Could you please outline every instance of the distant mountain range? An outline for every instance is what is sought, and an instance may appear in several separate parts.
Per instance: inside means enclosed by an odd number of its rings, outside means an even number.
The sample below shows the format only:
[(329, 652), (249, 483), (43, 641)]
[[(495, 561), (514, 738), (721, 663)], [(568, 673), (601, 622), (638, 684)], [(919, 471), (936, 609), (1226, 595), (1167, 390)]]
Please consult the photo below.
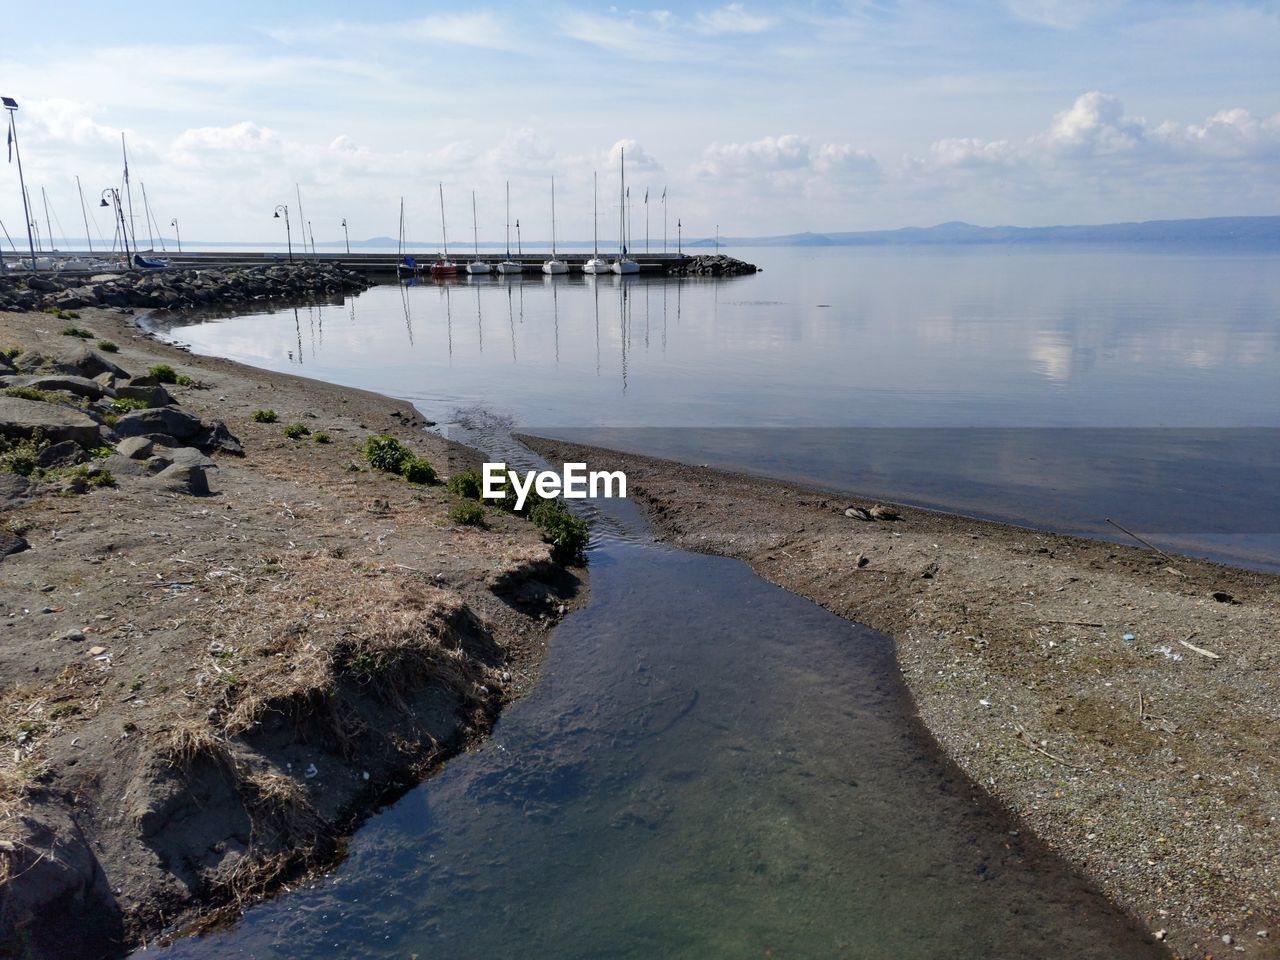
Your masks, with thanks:
[[(1225, 245), (1280, 248), (1280, 215), (1169, 220), (1086, 225), (1034, 227), (999, 226), (983, 227), (956, 220), (930, 227), (910, 227), (891, 230), (816, 233), (810, 232), (764, 237), (721, 236), (718, 243), (723, 247), (901, 246), (1074, 244)], [(189, 250), (233, 249), (238, 250), (285, 249), (286, 243), (273, 240), (253, 243), (220, 241), (186, 241)], [(365, 252), (394, 250), (398, 246), (395, 237), (381, 236), (349, 242), (352, 249)], [(434, 255), (439, 249), (439, 240), (407, 240), (404, 249), (415, 256)], [(684, 239), (682, 248), (699, 250), (715, 246), (715, 238)], [(578, 251), (592, 247), (591, 241), (561, 240), (558, 248)], [(85, 240), (57, 238), (59, 249), (85, 249)], [(318, 241), (315, 248), (330, 252), (342, 251), (345, 241)], [(532, 253), (549, 249), (550, 241), (534, 239), (522, 243)], [(454, 260), (465, 260), (471, 245), (458, 244), (451, 253)], [(504, 242), (489, 241), (478, 244), (488, 253), (505, 249)], [(649, 249), (656, 253), (662, 250), (662, 237), (650, 237)], [(643, 239), (633, 238), (632, 253), (644, 252)], [(177, 242), (164, 237), (163, 243), (172, 253)], [(674, 253), (677, 243), (669, 237), (668, 250)], [(607, 256), (614, 247), (606, 245), (601, 248)], [(304, 251), (302, 244), (294, 244), (295, 252)]]
[[(1003, 226), (983, 227), (959, 221), (949, 222), (930, 227), (911, 227), (892, 230), (793, 234), (767, 237), (720, 237), (721, 246), (858, 246), (1064, 243), (1114, 244), (1234, 244), (1280, 246), (1280, 216), (1225, 217), (1067, 226), (1028, 227)], [(714, 240), (685, 241), (685, 247), (714, 246)]]

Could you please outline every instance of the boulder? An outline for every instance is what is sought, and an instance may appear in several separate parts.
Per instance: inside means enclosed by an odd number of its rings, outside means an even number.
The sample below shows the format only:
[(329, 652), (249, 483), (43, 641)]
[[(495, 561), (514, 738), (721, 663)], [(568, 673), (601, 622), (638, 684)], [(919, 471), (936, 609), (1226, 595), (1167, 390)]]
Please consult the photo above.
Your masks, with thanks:
[(100, 399), (104, 396), (114, 396), (114, 392), (107, 389), (99, 382), (75, 375), (54, 375), (14, 377), (9, 386), (23, 386), (46, 391), (64, 391), (94, 400)]
[(50, 293), (61, 291), (61, 286), (57, 282), (39, 275), (35, 275), (27, 278), (27, 285), (29, 289), (41, 292)]
[(83, 447), (95, 447), (101, 444), (101, 433), (99, 424), (83, 413), (62, 406), (12, 397), (0, 396), (0, 432), (6, 435), (28, 437), (38, 431), (45, 437), (53, 442), (72, 441)]
[(206, 430), (206, 425), (196, 416), (175, 406), (132, 411), (120, 417), (113, 428), (116, 434), (122, 437), (129, 437), (163, 435), (181, 440), (191, 438)]
[(173, 404), (173, 398), (162, 386), (138, 385), (136, 377), (135, 380), (115, 388), (115, 393), (117, 397), (135, 400), (145, 403), (150, 407), (164, 407)]
[(222, 421), (205, 421), (205, 429), (193, 440), (196, 446), (209, 450), (220, 450), (236, 456), (244, 456), (244, 449), (239, 440), (233, 435)]
[(174, 465), (199, 467), (203, 469), (217, 468), (217, 464), (200, 450), (193, 447), (182, 447), (165, 451), (157, 451), (157, 455), (165, 457)]
[(38, 466), (46, 469), (73, 466), (82, 462), (84, 458), (84, 450), (77, 442), (66, 440), (47, 447), (37, 455), (36, 462)]
[(29, 549), (29, 544), (24, 538), (5, 527), (0, 527), (0, 559)]
[(166, 467), (147, 482), (148, 484), (167, 491), (195, 496), (205, 496), (211, 493), (205, 471), (199, 467), (173, 463)]
[(145, 459), (151, 455), (155, 444), (150, 440), (142, 436), (128, 437), (116, 445), (117, 454), (130, 459)]
[(32, 487), (29, 480), (17, 474), (0, 471), (0, 507), (10, 507), (25, 499)]

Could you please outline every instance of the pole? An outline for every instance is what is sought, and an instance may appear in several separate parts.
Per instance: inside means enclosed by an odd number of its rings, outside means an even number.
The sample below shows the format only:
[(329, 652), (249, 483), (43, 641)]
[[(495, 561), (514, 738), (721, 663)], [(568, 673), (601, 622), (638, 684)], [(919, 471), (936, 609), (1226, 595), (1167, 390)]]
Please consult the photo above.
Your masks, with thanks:
[(522, 256), (522, 250), (520, 228), (520, 223), (518, 218), (516, 222), (518, 249), (518, 256)]
[(645, 207), (645, 222), (646, 226), (645, 239), (645, 253), (649, 254), (649, 238), (650, 234), (649, 227), (649, 190), (646, 188), (644, 203)]
[(663, 250), (664, 256), (668, 251), (668, 243), (667, 239), (668, 235), (667, 204), (667, 188), (664, 186), (662, 197), (663, 217)]
[(121, 134), (122, 144), (122, 155), (124, 164), (123, 177), (128, 207), (128, 225), (127, 229), (135, 251), (137, 247), (135, 224), (135, 219), (132, 207), (131, 188), (131, 182), (129, 176), (124, 132), (122, 130)]
[(718, 256), (719, 238), (719, 226), (717, 223), (716, 227), (715, 246), (715, 251)]
[(150, 252), (154, 253), (155, 239), (153, 229), (153, 224), (144, 182), (140, 182), (141, 191), (143, 196), (144, 206), (144, 215), (147, 225), (150, 248)]
[(344, 232), (344, 236), (346, 247), (346, 251), (347, 255), (350, 255), (350, 251), (348, 227), (346, 218), (342, 218), (342, 225)]
[(87, 211), (85, 205), (80, 179), (77, 174), (76, 178), (77, 188), (82, 209), (82, 215), (86, 232), (86, 237), (89, 253), (93, 253), (92, 243), (90, 233), (87, 217)]
[(682, 251), (682, 222), (680, 218), (678, 218), (678, 256), (683, 256)]
[(171, 220), (171, 226), (175, 229), (176, 241), (177, 241), (178, 253), (181, 254), (182, 250), (179, 223), (176, 217)]
[(282, 210), (286, 224), (286, 231), (288, 254), (289, 263), (293, 263), (292, 247), (291, 242), (291, 228), (288, 208), (287, 205), (281, 204), (275, 208), (274, 218), (279, 218)]
[(310, 242), (312, 255), (315, 256), (316, 252), (315, 247), (313, 227), (312, 226), (311, 221), (307, 220), (307, 231), (310, 237)]
[(9, 113), (9, 133), (17, 160), (20, 183), (24, 204), (24, 214), (27, 224), (27, 228), (31, 258), (31, 268), (33, 273), (37, 272), (34, 240), (34, 236), (31, 225), (28, 197), (26, 190), (15, 118), (17, 107), (16, 101), (6, 97), (5, 106)]
[(55, 252), (53, 241), (48, 202), (47, 201), (47, 193), (44, 187), (41, 187), (42, 201), (46, 219), (46, 235), (50, 244), (51, 252)]

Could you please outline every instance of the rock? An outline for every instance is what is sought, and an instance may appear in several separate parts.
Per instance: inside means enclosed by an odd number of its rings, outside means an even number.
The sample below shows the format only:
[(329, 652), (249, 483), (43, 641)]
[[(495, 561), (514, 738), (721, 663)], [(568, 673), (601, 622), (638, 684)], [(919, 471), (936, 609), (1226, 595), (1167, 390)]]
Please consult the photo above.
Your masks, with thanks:
[(151, 455), (154, 445), (152, 441), (144, 437), (137, 436), (124, 439), (116, 445), (116, 450), (121, 456), (131, 459), (145, 459)]
[(161, 464), (152, 469), (149, 461), (134, 459), (117, 453), (101, 461), (100, 466), (111, 473), (115, 477), (149, 477), (160, 471), (167, 463)]
[(144, 482), (172, 492), (195, 496), (204, 496), (211, 494), (206, 473), (203, 468), (178, 464), (170, 464), (152, 478)]
[(29, 544), (23, 537), (15, 533), (6, 527), (0, 527), (0, 559), (29, 549)]
[(172, 464), (207, 469), (212, 468), (217, 470), (217, 464), (200, 450), (193, 447), (183, 447), (167, 451), (164, 455)]
[(1226, 945), (1231, 946), (1234, 942), (1234, 937), (1230, 934), (1223, 934), (1221, 937), (1222, 942)]
[(96, 381), (76, 375), (47, 375), (37, 376), (13, 377), (10, 386), (22, 386), (47, 391), (62, 391), (95, 400), (100, 399), (104, 396), (113, 396), (112, 392)]
[(80, 630), (76, 629), (72, 629), (65, 632), (60, 639), (70, 642), (81, 642), (85, 640), (85, 634)]
[(0, 505), (8, 507), (25, 498), (32, 486), (29, 480), (19, 475), (6, 472), (0, 472)]
[[(61, 290), (61, 286), (57, 282), (38, 275), (27, 277), (27, 285), (29, 289), (41, 292), (57, 292)], [(28, 269), (32, 266), (31, 260), (27, 262)]]
[(91, 656), (100, 656), (106, 653), (106, 648), (102, 646), (93, 646), (88, 649), (87, 654)]
[(164, 387), (159, 385), (138, 385), (138, 377), (126, 384), (116, 387), (115, 392), (117, 397), (129, 399), (144, 403), (149, 407), (161, 407), (172, 405), (174, 401)]
[(222, 421), (205, 421), (205, 428), (194, 440), (197, 446), (211, 450), (220, 450), (233, 455), (240, 456), (244, 455), (243, 447), (239, 440), (233, 435)]
[(48, 439), (54, 442), (72, 441), (83, 447), (90, 448), (101, 445), (101, 433), (99, 424), (83, 413), (56, 405), (13, 397), (0, 397), (0, 432), (10, 436), (30, 437), (37, 429)]
[(113, 428), (116, 434), (122, 437), (155, 435), (164, 435), (180, 439), (189, 439), (207, 429), (198, 417), (177, 407), (170, 406), (157, 408), (133, 411), (120, 417)]
[(1233, 595), (1227, 592), (1218, 590), (1220, 591), (1213, 591), (1210, 595), (1213, 600), (1220, 603), (1231, 604), (1238, 604), (1239, 602)]
[(95, 382), (104, 387), (109, 387), (113, 388), (117, 379), (115, 375), (110, 372), (104, 372), (93, 378)]
[(53, 445), (44, 449), (37, 455), (36, 460), (37, 465), (46, 469), (71, 466), (81, 463), (84, 459), (84, 450), (77, 442), (67, 440)]

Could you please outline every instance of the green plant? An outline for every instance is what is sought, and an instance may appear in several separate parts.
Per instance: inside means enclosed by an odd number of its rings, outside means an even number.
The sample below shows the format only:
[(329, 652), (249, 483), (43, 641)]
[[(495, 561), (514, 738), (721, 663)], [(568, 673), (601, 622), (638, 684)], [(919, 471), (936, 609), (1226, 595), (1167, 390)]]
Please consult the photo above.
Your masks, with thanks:
[(301, 439), (306, 436), (310, 435), (311, 431), (303, 423), (294, 423), (285, 426), (283, 432), (285, 436), (290, 439)]
[(472, 468), (463, 472), (455, 474), (449, 479), (448, 486), (449, 490), (456, 495), (470, 500), (480, 500), (482, 492), (482, 477), (478, 470)]
[(41, 402), (51, 403), (58, 399), (56, 395), (50, 392), (31, 387), (21, 386), (13, 386), (0, 390), (0, 395)]
[(149, 370), (149, 375), (159, 383), (164, 384), (176, 384), (178, 375), (171, 365), (164, 363), (153, 365)]
[(429, 484), (437, 482), (437, 473), (427, 458), (423, 457), (413, 457), (404, 463), (401, 472), (407, 481), (417, 484)]
[(251, 418), (254, 422), (268, 424), (277, 422), (279, 418), (277, 413), (271, 409), (257, 409), (251, 414)]
[(325, 432), (319, 432), (313, 435), (313, 440), (318, 444), (328, 444), (332, 442), (330, 435)]
[(105, 340), (99, 340), (96, 345), (99, 350), (109, 353), (116, 353), (119, 351), (119, 347), (114, 341), (103, 339)]
[(387, 434), (379, 434), (370, 437), (366, 440), (363, 450), (363, 457), (374, 468), (387, 472), (401, 474), (406, 464), (413, 458), (412, 452), (399, 441)]
[(195, 381), (189, 376), (185, 374), (177, 374), (174, 383), (179, 386), (191, 386)]
[(0, 469), (23, 476), (30, 476), (37, 471), (39, 454), (51, 445), (40, 431), (35, 431), (32, 436), (16, 442), (0, 440)]
[(103, 421), (106, 426), (113, 427), (118, 423), (120, 418), (118, 414), (108, 413), (103, 416)]
[(23, 348), (16, 346), (11, 346), (4, 349), (3, 353), (8, 359), (13, 360), (15, 359), (23, 353)]
[[(61, 329), (60, 335), (74, 337), (82, 339), (93, 339), (95, 335), (90, 331), (74, 326)], [(66, 313), (59, 316), (69, 319), (74, 319), (78, 318), (78, 314)]]
[(540, 500), (529, 512), (530, 519), (552, 545), (552, 558), (561, 564), (585, 560), (585, 551), (589, 537), (589, 529), (586, 523), (572, 514), (560, 499)]
[(56, 721), (68, 718), (77, 715), (81, 713), (81, 708), (75, 704), (64, 704), (52, 709), (49, 714), (49, 718)]
[(145, 401), (137, 398), (125, 397), (121, 397), (112, 401), (111, 408), (115, 413), (122, 414), (141, 409), (147, 409), (150, 405)]
[(462, 525), (479, 526), (484, 526), (485, 512), (479, 504), (472, 502), (464, 502), (456, 507), (449, 515), (450, 519)]

